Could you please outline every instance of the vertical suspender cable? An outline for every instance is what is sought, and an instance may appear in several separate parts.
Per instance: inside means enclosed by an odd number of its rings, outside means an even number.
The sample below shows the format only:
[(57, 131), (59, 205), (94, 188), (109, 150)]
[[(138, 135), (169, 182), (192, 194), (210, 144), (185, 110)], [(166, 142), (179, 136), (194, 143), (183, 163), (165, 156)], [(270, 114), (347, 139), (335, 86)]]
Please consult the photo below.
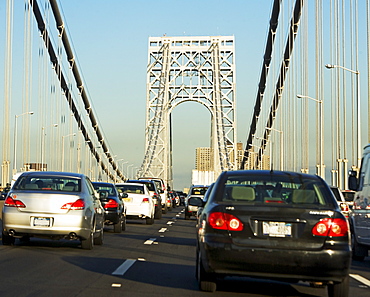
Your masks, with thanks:
[(255, 106), (249, 133), (243, 157), (240, 165), (240, 169), (244, 169), (246, 161), (250, 158), (250, 151), (252, 148), (253, 136), (255, 133), (257, 124), (261, 110), (261, 104), (263, 100), (264, 93), (266, 86), (266, 81), (268, 74), (271, 61), (271, 56), (277, 29), (280, 10), (280, 6), (281, 0), (274, 0), (274, 2), (270, 20), (269, 32), (266, 45), (264, 57), (264, 62), (262, 68)]
[(265, 128), (264, 136), (262, 140), (261, 146), (258, 153), (257, 161), (257, 165), (261, 162), (263, 153), (266, 147), (267, 141), (271, 132), (270, 128), (272, 128), (273, 123), (276, 116), (276, 112), (279, 106), (279, 104), (282, 94), (285, 80), (287, 72), (288, 72), (291, 54), (293, 50), (294, 41), (296, 37), (298, 32), (298, 28), (303, 4), (303, 0), (296, 0), (290, 25), (289, 33), (285, 48), (283, 60), (280, 68), (280, 72), (271, 108), (270, 109), (270, 113)]
[(4, 61), (5, 61), (4, 86), (4, 94), (3, 117), (3, 126), (2, 149), (3, 154), (2, 169), (2, 178), (1, 183), (5, 186), (10, 180), (10, 170), (9, 166), (10, 162), (10, 120), (11, 96), (12, 74), (12, 45), (13, 23), (13, 0), (7, 0), (6, 11), (6, 47)]

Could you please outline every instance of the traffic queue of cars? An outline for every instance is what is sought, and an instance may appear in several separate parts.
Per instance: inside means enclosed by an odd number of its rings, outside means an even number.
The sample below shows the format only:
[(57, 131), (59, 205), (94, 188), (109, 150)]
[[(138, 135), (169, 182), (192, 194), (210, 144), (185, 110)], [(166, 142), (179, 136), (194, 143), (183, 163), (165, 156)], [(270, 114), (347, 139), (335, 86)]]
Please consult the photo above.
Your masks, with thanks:
[[(367, 222), (370, 215), (370, 166), (362, 165), (358, 179), (356, 171), (352, 173), (348, 182), (352, 191), (341, 192), (337, 187), (330, 187), (320, 176), (286, 171), (243, 170), (223, 172), (212, 185), (192, 185), (187, 196), (175, 191), (168, 191), (161, 179), (145, 177), (116, 184), (90, 181), (88, 177), (82, 174), (59, 172), (24, 172), (16, 181), (6, 196), (2, 213), (3, 217), (2, 245), (13, 245), (16, 238), (26, 241), (33, 237), (80, 240), (82, 249), (92, 249), (94, 245), (103, 245), (104, 226), (112, 224), (115, 234), (126, 230), (126, 219), (139, 219), (150, 225), (170, 209), (183, 204), (185, 219), (196, 218), (196, 275), (201, 291), (216, 291), (218, 279), (228, 276), (243, 276), (281, 280), (289, 282), (307, 281), (313, 286), (327, 286), (328, 297), (347, 297), (349, 290), (349, 272), (351, 256), (356, 260), (362, 260), (367, 256), (370, 245), (370, 227)], [(354, 193), (354, 202), (350, 201), (349, 194)], [(368, 157), (370, 161), (370, 147)]]
[(36, 237), (52, 239), (58, 239), (80, 240), (82, 249), (92, 249), (94, 245), (103, 245), (104, 226), (113, 226), (113, 233), (120, 233), (126, 229), (126, 219), (137, 219), (144, 220), (146, 224), (153, 224), (155, 219), (160, 219), (163, 212), (167, 212), (167, 202), (171, 201), (171, 208), (176, 207), (177, 203), (172, 204), (172, 195), (166, 192), (167, 198), (163, 204), (165, 206), (162, 210), (162, 202), (161, 195), (165, 191), (157, 189), (155, 181), (159, 181), (162, 187), (162, 180), (152, 178), (137, 180), (131, 180), (124, 183), (115, 184), (106, 182), (91, 182), (89, 178), (83, 174), (64, 172), (38, 171), (29, 171), (21, 174), (10, 189), (4, 194), (4, 205), (2, 211), (2, 245), (13, 245), (17, 238), (23, 241), (29, 241), (31, 237)]

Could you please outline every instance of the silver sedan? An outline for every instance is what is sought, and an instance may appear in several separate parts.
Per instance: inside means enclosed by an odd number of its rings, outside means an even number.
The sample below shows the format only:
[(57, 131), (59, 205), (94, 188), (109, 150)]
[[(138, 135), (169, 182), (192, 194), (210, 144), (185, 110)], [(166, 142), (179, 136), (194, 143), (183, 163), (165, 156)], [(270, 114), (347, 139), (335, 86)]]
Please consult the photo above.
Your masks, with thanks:
[(94, 244), (101, 245), (103, 242), (104, 212), (101, 204), (88, 177), (82, 174), (59, 172), (36, 171), (34, 172), (24, 172), (17, 180), (9, 192), (4, 202), (4, 206), (2, 212), (3, 223), (2, 240), (3, 245), (13, 245), (16, 238), (27, 240), (31, 237), (44, 237), (54, 239), (63, 239), (80, 240), (83, 249), (92, 249)]

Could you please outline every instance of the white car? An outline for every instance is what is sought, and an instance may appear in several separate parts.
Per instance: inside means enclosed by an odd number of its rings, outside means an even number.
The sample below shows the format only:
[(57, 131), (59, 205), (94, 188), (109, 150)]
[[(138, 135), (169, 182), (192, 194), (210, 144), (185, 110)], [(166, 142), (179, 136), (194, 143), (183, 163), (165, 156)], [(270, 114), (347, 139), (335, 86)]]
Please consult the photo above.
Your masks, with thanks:
[(146, 219), (146, 224), (150, 225), (154, 223), (155, 208), (155, 204), (146, 185), (137, 183), (120, 183), (116, 184), (116, 188), (123, 193), (123, 199), (127, 209), (126, 215), (127, 219)]

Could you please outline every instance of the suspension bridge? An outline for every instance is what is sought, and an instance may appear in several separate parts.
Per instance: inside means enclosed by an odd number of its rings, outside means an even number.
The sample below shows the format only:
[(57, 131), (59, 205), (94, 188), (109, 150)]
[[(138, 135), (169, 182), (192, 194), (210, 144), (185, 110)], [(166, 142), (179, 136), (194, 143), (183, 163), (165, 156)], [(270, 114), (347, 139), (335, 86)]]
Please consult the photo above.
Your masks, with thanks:
[[(252, 75), (259, 78), (254, 99), (237, 92), (237, 73), (246, 72), (250, 69), (237, 69), (236, 56), (249, 54), (236, 52), (237, 38), (246, 38), (253, 25), (246, 29), (245, 36), (171, 36), (149, 37), (148, 42), (146, 78), (146, 97), (145, 124), (145, 144), (142, 163), (136, 170), (136, 176), (154, 176), (163, 178), (169, 186), (173, 187), (172, 137), (173, 111), (180, 105), (193, 102), (210, 113), (209, 147), (215, 176), (225, 170), (248, 169), (277, 169), (319, 174), (331, 184), (347, 189), (346, 176), (349, 169), (359, 170), (362, 147), (369, 142), (368, 127), (370, 32), (369, 2), (359, 1), (309, 1), (299, 0), (293, 1), (271, 0), (271, 10), (266, 12), (269, 17), (265, 47), (260, 49), (260, 56), (249, 58), (261, 61), (261, 68)], [(13, 46), (19, 5), (9, 0), (4, 4), (4, 53), (2, 95), (3, 107), (1, 181), (4, 186), (18, 172), (30, 170), (81, 171), (95, 180), (124, 181), (129, 177), (129, 165), (125, 170), (123, 165), (131, 159), (129, 155), (120, 156), (107, 138), (83, 76), (83, 71), (77, 62), (78, 49), (74, 49), (60, 5), (56, 0), (25, 0), (23, 8), (23, 52)], [(248, 117), (248, 126), (237, 127), (237, 101), (247, 100), (253, 108), (240, 112), (244, 117)], [(22, 78), (22, 84), (16, 86), (13, 79), (15, 74)], [(15, 61), (20, 55), (23, 61), (20, 67)], [(124, 129), (116, 137), (124, 137)], [(238, 81), (238, 85), (244, 85), (246, 81)], [(20, 92), (22, 96), (14, 96), (14, 92)], [(242, 149), (238, 143), (238, 139), (242, 139)], [(237, 135), (237, 128), (244, 134)], [(31, 119), (37, 116), (37, 122)]]

